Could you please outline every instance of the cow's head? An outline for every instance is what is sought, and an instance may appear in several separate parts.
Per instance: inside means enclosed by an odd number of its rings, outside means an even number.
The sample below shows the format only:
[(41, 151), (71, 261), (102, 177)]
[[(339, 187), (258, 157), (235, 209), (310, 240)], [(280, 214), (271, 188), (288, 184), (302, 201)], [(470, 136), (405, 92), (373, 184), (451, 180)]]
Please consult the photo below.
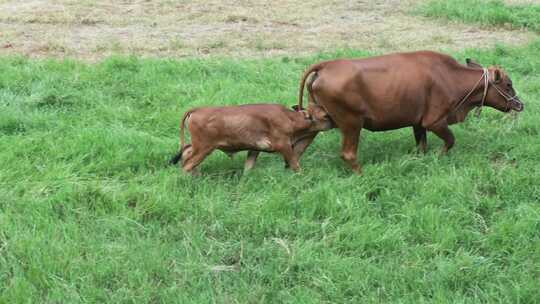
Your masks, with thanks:
[[(523, 104), (518, 97), (513, 85), (512, 81), (508, 75), (499, 67), (488, 67), (488, 75), (489, 85), (486, 97), (485, 104), (498, 110), (505, 112), (512, 110), (519, 112), (523, 110)], [(481, 65), (468, 58), (466, 60), (467, 66), (474, 68), (484, 69)]]

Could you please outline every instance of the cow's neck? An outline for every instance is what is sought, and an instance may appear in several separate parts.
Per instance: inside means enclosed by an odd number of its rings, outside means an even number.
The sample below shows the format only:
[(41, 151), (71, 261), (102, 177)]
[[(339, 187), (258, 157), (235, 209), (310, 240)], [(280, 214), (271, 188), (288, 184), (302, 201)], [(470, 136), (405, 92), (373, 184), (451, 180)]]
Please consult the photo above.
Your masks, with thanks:
[[(483, 81), (479, 81), (483, 74), (483, 70), (464, 67), (460, 67), (457, 73), (455, 73), (455, 82), (456, 88), (452, 103), (453, 107), (452, 111), (457, 121), (463, 121), (469, 112), (475, 107), (480, 105), (483, 97), (485, 85)], [(457, 108), (459, 102), (461, 102), (465, 96), (470, 93), (474, 88), (474, 90), (470, 96)]]

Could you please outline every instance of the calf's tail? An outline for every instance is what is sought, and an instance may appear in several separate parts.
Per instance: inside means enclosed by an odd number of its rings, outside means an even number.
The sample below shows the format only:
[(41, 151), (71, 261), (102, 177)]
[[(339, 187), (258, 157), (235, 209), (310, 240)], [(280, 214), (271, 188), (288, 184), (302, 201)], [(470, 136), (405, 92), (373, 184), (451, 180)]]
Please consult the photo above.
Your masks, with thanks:
[(174, 165), (178, 163), (181, 159), (182, 157), (182, 152), (184, 151), (178, 151), (169, 161), (170, 166), (171, 165)]
[(195, 109), (191, 109), (193, 110), (186, 111), (180, 122), (179, 134), (180, 140), (179, 148), (177, 153), (170, 159), (169, 164), (173, 165), (178, 163), (181, 160), (183, 151), (185, 147), (184, 142), (184, 134), (185, 122), (188, 117), (195, 111)]
[(307, 79), (311, 73), (320, 71), (327, 63), (329, 61), (324, 61), (326, 62), (321, 62), (310, 66), (304, 73), (301, 79), (300, 84), (298, 100), (298, 106), (300, 110), (303, 109), (303, 100), (304, 90), (305, 84)]

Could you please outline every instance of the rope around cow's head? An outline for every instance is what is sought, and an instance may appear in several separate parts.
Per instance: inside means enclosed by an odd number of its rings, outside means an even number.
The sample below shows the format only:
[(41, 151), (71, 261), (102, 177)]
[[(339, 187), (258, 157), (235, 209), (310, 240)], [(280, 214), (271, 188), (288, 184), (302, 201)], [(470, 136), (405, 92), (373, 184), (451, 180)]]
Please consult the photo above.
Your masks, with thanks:
[(500, 89), (494, 82), (489, 79), (489, 69), (483, 68), (483, 72), (481, 78), (477, 81), (475, 85), (471, 90), (457, 105), (452, 112), (456, 112), (467, 100), (474, 92), (482, 81), (484, 82), (484, 87), (482, 99), (480, 104), (477, 108), (475, 115), (478, 117), (481, 113), (482, 108), (484, 105), (487, 95), (490, 84), (499, 94), (499, 95), (506, 99), (506, 108), (507, 110), (511, 109), (510, 101), (517, 101), (522, 108), (522, 104), (517, 95), (517, 93), (513, 96), (511, 96), (507, 93)]

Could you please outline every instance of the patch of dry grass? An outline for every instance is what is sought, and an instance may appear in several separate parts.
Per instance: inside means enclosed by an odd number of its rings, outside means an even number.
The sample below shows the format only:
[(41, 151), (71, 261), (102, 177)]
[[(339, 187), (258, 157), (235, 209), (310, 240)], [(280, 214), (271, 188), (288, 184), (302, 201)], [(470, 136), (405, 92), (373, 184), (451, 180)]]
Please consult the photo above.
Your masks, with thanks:
[(250, 56), (296, 55), (349, 47), (384, 52), (417, 49), (458, 49), (466, 47), (484, 47), (499, 42), (522, 44), (529, 40), (532, 34), (525, 32), (479, 29), (473, 25), (444, 24), (408, 15), (407, 11), (419, 0), (360, 1), (356, 2), (313, 0), (307, 4), (302, 1), (263, 1), (221, 0), (180, 2), (167, 0), (145, 1), (140, 0), (111, 2), (112, 1), (38, 0), (23, 1), (5, 0), (0, 2), (0, 54), (23, 54), (36, 57), (49, 56), (61, 57), (66, 56), (94, 60), (114, 53), (172, 57), (220, 55), (238, 57)]

